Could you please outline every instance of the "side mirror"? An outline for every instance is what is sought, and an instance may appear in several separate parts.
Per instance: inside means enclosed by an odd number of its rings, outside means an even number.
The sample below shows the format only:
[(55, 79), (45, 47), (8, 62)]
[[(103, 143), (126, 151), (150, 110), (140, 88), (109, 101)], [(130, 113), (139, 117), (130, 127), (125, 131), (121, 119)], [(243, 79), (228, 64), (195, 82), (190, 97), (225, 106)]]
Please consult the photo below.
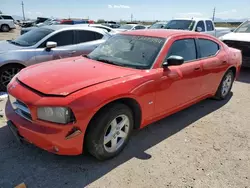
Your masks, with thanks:
[(197, 27), (196, 30), (198, 32), (202, 32), (202, 28), (201, 27)]
[(46, 44), (46, 49), (51, 49), (57, 47), (57, 43), (56, 42), (52, 42), (48, 41)]
[(184, 62), (184, 58), (180, 56), (173, 55), (167, 58), (167, 62), (164, 62), (163, 64), (163, 68), (165, 68), (169, 66), (175, 66), (182, 65)]

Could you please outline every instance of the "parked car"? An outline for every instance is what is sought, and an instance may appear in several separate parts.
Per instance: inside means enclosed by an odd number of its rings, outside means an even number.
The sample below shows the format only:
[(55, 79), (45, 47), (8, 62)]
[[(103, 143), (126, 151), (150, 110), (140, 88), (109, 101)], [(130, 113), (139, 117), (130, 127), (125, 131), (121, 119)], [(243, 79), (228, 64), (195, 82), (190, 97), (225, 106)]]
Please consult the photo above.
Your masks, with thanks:
[(231, 32), (231, 29), (229, 28), (220, 27), (216, 28), (214, 25), (214, 23), (211, 19), (193, 18), (178, 18), (169, 21), (164, 28), (167, 29), (172, 29), (187, 30), (191, 31), (204, 33), (217, 37), (217, 38)]
[(14, 78), (8, 86), (9, 99), (6, 105), (6, 116), (8, 120), (8, 125), (18, 140), (25, 140), (45, 150), (60, 155), (77, 155), (87, 151), (100, 160), (112, 158), (122, 151), (130, 137), (132, 130), (142, 128), (151, 123), (185, 108), (206, 98), (215, 97), (219, 100), (226, 99), (229, 95), (234, 80), (238, 76), (241, 64), (241, 52), (236, 49), (230, 48), (216, 38), (211, 36), (187, 31), (149, 30), (129, 31), (114, 35), (85, 57), (76, 57), (52, 61), (25, 68)]
[(100, 44), (106, 41), (111, 35), (104, 30), (96, 28), (88, 27), (75, 26), (65, 25), (55, 25), (51, 26), (46, 26), (34, 29), (20, 36), (16, 40), (0, 41), (0, 90), (6, 90), (7, 85), (13, 76), (17, 73), (23, 68), (28, 66), (46, 61), (68, 57), (77, 56), (90, 53), (94, 49)]
[(45, 22), (36, 24), (31, 27), (26, 27), (21, 29), (20, 34), (21, 35), (28, 32), (29, 31), (38, 27), (41, 27), (49, 25), (56, 25), (61, 23), (59, 19), (47, 19)]
[(105, 30), (112, 35), (115, 34), (120, 33), (120, 32), (114, 29), (104, 25), (100, 24), (90, 24), (87, 26), (92, 27), (103, 29)]
[(146, 29), (146, 27), (142, 25), (136, 24), (123, 24), (125, 25), (121, 25), (118, 29), (114, 29), (120, 32), (122, 32), (130, 30), (135, 30)]
[(116, 22), (112, 21), (106, 21), (102, 24), (111, 28), (119, 28), (120, 26), (120, 24)]
[(15, 29), (16, 27), (14, 21), (14, 20), (11, 16), (2, 14), (0, 14), (0, 30), (4, 32), (8, 32), (12, 29)]
[(234, 32), (227, 34), (219, 38), (219, 39), (225, 43), (229, 46), (241, 50), (243, 57), (242, 67), (250, 67), (250, 20), (246, 20), (248, 21), (243, 22), (240, 26), (235, 29)]
[(148, 28), (151, 29), (164, 29), (165, 26), (166, 28), (167, 22), (157, 22), (155, 23)]

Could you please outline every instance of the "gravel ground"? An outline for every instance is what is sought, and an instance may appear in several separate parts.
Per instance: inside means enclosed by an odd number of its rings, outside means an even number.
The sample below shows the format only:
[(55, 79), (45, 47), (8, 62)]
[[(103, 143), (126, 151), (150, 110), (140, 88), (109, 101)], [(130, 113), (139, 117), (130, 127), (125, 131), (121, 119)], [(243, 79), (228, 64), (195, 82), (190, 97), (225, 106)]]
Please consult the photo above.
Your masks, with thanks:
[(14, 29), (9, 32), (1, 32), (0, 30), (0, 41), (3, 40), (11, 40), (17, 38), (18, 35), (19, 37), (20, 33), (20, 27), (18, 26), (16, 26), (16, 29)]
[[(249, 114), (250, 110), (250, 70), (242, 70), (239, 80), (234, 85), (230, 98), (226, 101), (205, 100), (189, 108), (153, 124), (140, 131), (134, 133), (130, 142), (123, 152), (117, 157), (111, 160), (104, 162), (100, 162), (89, 156), (81, 156), (71, 157), (54, 155), (28, 144), (20, 145), (17, 144), (6, 125), (4, 118), (1, 119), (0, 130), (0, 187), (7, 188), (12, 187), (20, 183), (24, 182), (28, 188), (51, 188), (62, 187), (71, 188), (94, 187), (112, 187), (116, 188), (129, 187), (184, 187), (189, 188), (193, 187), (204, 188), (210, 187), (215, 188), (245, 188), (250, 187), (250, 130), (249, 126), (250, 118)], [(5, 100), (0, 103), (0, 109), (4, 108)]]

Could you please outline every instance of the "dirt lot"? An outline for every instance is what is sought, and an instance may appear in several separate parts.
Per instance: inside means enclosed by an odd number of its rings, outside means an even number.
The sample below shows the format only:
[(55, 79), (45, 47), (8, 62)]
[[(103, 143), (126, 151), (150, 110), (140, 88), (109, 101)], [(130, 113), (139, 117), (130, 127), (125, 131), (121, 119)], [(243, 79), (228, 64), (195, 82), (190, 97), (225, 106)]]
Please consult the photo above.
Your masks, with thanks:
[[(18, 145), (15, 141), (5, 122), (5, 118), (0, 118), (0, 188), (11, 188), (18, 184), (24, 182), (30, 188), (51, 188), (62, 187), (71, 188), (94, 187), (112, 187), (116, 188), (139, 187), (168, 187), (205, 188), (209, 187), (216, 188), (250, 188), (250, 110), (250, 70), (243, 69), (237, 82), (235, 82), (230, 98), (225, 101), (205, 100), (187, 109), (153, 124), (142, 130), (134, 133), (130, 142), (123, 152), (117, 157), (111, 160), (104, 162), (100, 162), (89, 156), (81, 156), (71, 157), (54, 155), (28, 144), (22, 145)], [(6, 98), (0, 104), (0, 109), (4, 109)]]
[(0, 41), (3, 40), (11, 40), (17, 38), (18, 35), (19, 37), (20, 33), (20, 27), (16, 26), (18, 28), (13, 30), (12, 30), (9, 32), (1, 32), (0, 30)]

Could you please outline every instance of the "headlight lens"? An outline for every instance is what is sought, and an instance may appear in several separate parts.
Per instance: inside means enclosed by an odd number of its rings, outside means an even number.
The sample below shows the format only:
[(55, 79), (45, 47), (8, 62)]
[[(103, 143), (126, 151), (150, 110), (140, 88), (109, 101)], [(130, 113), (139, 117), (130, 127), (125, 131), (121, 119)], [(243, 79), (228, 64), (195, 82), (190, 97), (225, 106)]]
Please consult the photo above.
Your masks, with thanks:
[(75, 121), (75, 118), (73, 113), (71, 109), (66, 107), (40, 107), (37, 109), (37, 113), (38, 119), (47, 121), (62, 124), (67, 124)]

